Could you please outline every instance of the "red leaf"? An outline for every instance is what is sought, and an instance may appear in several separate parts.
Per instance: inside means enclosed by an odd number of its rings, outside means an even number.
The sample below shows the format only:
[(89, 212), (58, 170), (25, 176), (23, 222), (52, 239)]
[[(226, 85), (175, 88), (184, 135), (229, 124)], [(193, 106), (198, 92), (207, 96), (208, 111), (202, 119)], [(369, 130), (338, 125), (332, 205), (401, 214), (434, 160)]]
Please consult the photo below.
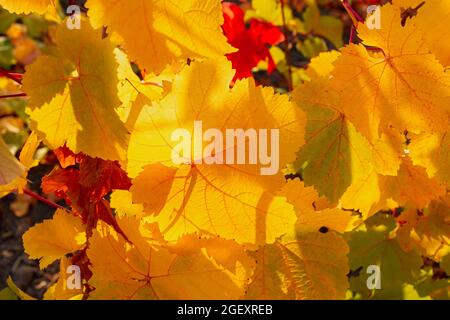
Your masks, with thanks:
[(54, 154), (55, 154), (62, 168), (67, 168), (67, 167), (75, 165), (77, 161), (77, 158), (75, 154), (65, 145), (64, 146), (54, 150)]
[[(122, 170), (119, 163), (91, 157), (81, 154), (74, 154), (66, 147), (62, 147), (55, 152), (61, 164), (65, 169), (55, 169), (47, 176), (43, 178), (42, 187), (43, 191), (48, 194), (53, 193), (60, 198), (64, 199), (68, 204), (72, 206), (74, 213), (79, 215), (87, 226), (87, 234), (90, 236), (99, 219), (112, 226), (126, 238), (126, 237), (119, 227), (109, 206), (109, 202), (104, 199), (113, 189), (128, 190), (131, 186), (131, 181), (128, 177), (125, 171)], [(79, 168), (72, 167), (68, 168), (66, 167), (79, 163)]]
[(70, 205), (72, 205), (72, 200), (78, 198), (80, 193), (80, 187), (78, 182), (79, 178), (79, 172), (75, 169), (71, 168), (66, 170), (58, 169), (53, 170), (50, 174), (43, 178), (41, 186), (44, 193), (49, 194), (54, 193), (58, 197), (63, 199)]
[(229, 43), (239, 50), (226, 56), (230, 60), (236, 72), (233, 82), (239, 79), (251, 77), (253, 68), (257, 66), (260, 61), (268, 61), (269, 65), (268, 70), (269, 74), (274, 71), (276, 67), (268, 47), (284, 42), (285, 38), (284, 35), (279, 28), (270, 23), (255, 19), (251, 19), (249, 27), (246, 27), (244, 19), (244, 12), (238, 5), (230, 3), (223, 3), (224, 22), (223, 27), (224, 34), (226, 35)]

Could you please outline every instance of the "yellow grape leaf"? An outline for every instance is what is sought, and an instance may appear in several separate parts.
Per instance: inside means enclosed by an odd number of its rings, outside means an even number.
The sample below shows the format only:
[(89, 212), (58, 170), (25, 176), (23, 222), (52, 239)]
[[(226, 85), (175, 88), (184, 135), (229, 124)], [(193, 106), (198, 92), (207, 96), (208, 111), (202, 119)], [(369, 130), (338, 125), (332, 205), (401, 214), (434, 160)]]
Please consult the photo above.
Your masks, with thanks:
[(409, 208), (398, 217), (399, 227), (397, 231), (397, 236), (402, 247), (406, 252), (416, 248), (421, 254), (438, 261), (446, 254), (450, 244), (450, 199), (447, 197), (441, 200), (433, 200), (428, 207), (423, 211)]
[(431, 177), (435, 177), (440, 181), (450, 186), (450, 134), (446, 133), (440, 134), (429, 132), (416, 135), (411, 134), (411, 144), (408, 146), (409, 154), (414, 164), (426, 168), (426, 172)]
[[(128, 156), (129, 162), (128, 171), (131, 176), (136, 176), (147, 165), (132, 187), (133, 202), (143, 201), (148, 213), (153, 214), (163, 205), (162, 209), (155, 218), (168, 240), (175, 240), (184, 233), (203, 232), (233, 239), (239, 242), (271, 242), (286, 232), (295, 221), (295, 214), (284, 198), (275, 195), (274, 191), (285, 183), (281, 169), (294, 160), (296, 150), (303, 142), (304, 119), (301, 111), (284, 96), (274, 94), (273, 89), (256, 87), (253, 80), (238, 81), (230, 91), (229, 84), (233, 76), (233, 71), (229, 62), (224, 59), (218, 61), (196, 62), (185, 68), (174, 80), (172, 92), (160, 102), (147, 107), (143, 110), (132, 134)], [(225, 138), (227, 129), (238, 129), (271, 132), (279, 129), (279, 172), (273, 171), (273, 175), (261, 175), (265, 166), (260, 163), (248, 164), (213, 163), (221, 157), (225, 163), (226, 156), (233, 150), (234, 155), (245, 154), (248, 163), (250, 156), (248, 143), (236, 143), (233, 148), (225, 146), (225, 140), (219, 143), (221, 134)], [(204, 141), (198, 143), (199, 127), (196, 121), (200, 121), (204, 132), (209, 129), (215, 129), (220, 135), (215, 142), (214, 157), (199, 150), (212, 144)], [(185, 140), (195, 146), (193, 155), (182, 154), (176, 147), (181, 143), (172, 141), (172, 135), (175, 129), (184, 129), (190, 136)], [(179, 155), (185, 164), (174, 164), (171, 154)], [(276, 137), (268, 140), (275, 142)]]
[(260, 300), (290, 300), (294, 299), (293, 286), (288, 283), (288, 274), (287, 263), (284, 264), (284, 258), (280, 249), (278, 243), (262, 246), (253, 254), (257, 262), (255, 271), (250, 283), (246, 291), (245, 299)]
[(348, 261), (347, 257), (348, 247), (345, 241), (339, 236), (331, 232), (321, 233), (317, 232), (313, 233), (307, 233), (291, 240), (285, 239), (261, 247), (254, 254), (258, 263), (245, 297), (247, 299), (299, 299), (303, 300), (312, 299), (344, 299), (348, 284), (347, 275), (348, 271)]
[(385, 198), (381, 191), (384, 185), (383, 184), (384, 180), (381, 180), (380, 176), (373, 167), (367, 171), (345, 191), (340, 200), (341, 207), (348, 209), (354, 209), (360, 211), (365, 219), (369, 217), (385, 207), (386, 203)]
[(121, 217), (130, 216), (138, 216), (143, 215), (144, 209), (142, 204), (134, 204), (132, 200), (132, 192), (125, 190), (114, 190), (111, 195), (111, 198), (110, 202), (111, 208), (114, 208), (116, 213)]
[(93, 276), (89, 283), (97, 289), (89, 297), (93, 299), (187, 299), (191, 300), (204, 299), (239, 299), (244, 293), (244, 289), (252, 270), (254, 263), (241, 247), (231, 240), (213, 239), (200, 239), (196, 236), (187, 236), (174, 245), (160, 245), (150, 237), (142, 235), (137, 221), (132, 219), (119, 219), (118, 223), (125, 234), (135, 236), (131, 240), (133, 244), (127, 242), (110, 227), (104, 226), (93, 233), (87, 253), (92, 265)]
[[(176, 168), (169, 168), (159, 163), (155, 163), (146, 166), (141, 174), (133, 180), (132, 197), (133, 202), (140, 204), (143, 204), (143, 208), (147, 213), (154, 214), (158, 214), (164, 206), (171, 189), (177, 170)], [(151, 190), (151, 192), (147, 191)]]
[(325, 209), (329, 207), (329, 203), (325, 197), (319, 197), (318, 193), (312, 186), (308, 187), (305, 186), (303, 181), (299, 179), (289, 180), (281, 190), (279, 194), (287, 198), (288, 202), (291, 203), (298, 214), (313, 212), (317, 210), (321, 210)]
[(365, 45), (379, 48), (376, 52), (366, 49), (363, 45), (350, 45), (341, 50), (341, 56), (335, 63), (335, 69), (332, 73), (333, 79), (333, 88), (339, 92), (342, 99), (342, 111), (362, 134), (371, 141), (379, 137), (379, 132), (384, 132), (392, 126), (399, 132), (406, 130), (416, 133), (427, 131), (445, 132), (449, 129), (448, 108), (450, 96), (450, 75), (444, 72), (444, 68), (430, 52), (421, 34), (413, 24), (408, 24), (404, 27), (401, 26), (400, 8), (387, 4), (381, 8), (381, 29), (370, 29), (364, 24), (358, 25), (358, 35), (363, 41)]
[(32, 168), (38, 164), (38, 160), (34, 158), (36, 151), (37, 150), (39, 146), (41, 141), (39, 139), (36, 133), (37, 132), (32, 131), (25, 143), (25, 144), (20, 153), (19, 158), (20, 162), (28, 169)]
[(350, 231), (356, 226), (359, 220), (357, 216), (350, 211), (346, 211), (336, 208), (331, 209), (326, 209), (322, 211), (311, 212), (299, 215), (298, 220), (296, 224), (296, 229), (297, 233), (305, 233), (317, 231), (322, 230), (324, 231), (329, 230), (334, 230), (341, 233), (345, 232)]
[(166, 75), (161, 75), (157, 77), (151, 74), (147, 75), (144, 80), (140, 80), (133, 70), (129, 60), (125, 53), (119, 49), (115, 49), (115, 53), (116, 59), (119, 65), (118, 70), (119, 85), (118, 86), (118, 95), (122, 105), (119, 110), (119, 114), (122, 120), (130, 131), (133, 129), (136, 120), (145, 104), (149, 104), (155, 100), (159, 100), (162, 98), (164, 91), (164, 81), (165, 81), (171, 78)]
[(388, 183), (383, 175), (392, 176), (396, 176), (401, 163), (401, 152), (403, 145), (401, 140), (402, 135), (396, 133), (389, 129), (372, 143), (370, 143), (372, 148), (372, 157), (373, 165), (370, 169), (363, 172), (359, 179), (353, 182), (341, 197), (340, 202), (341, 207), (349, 209), (356, 209), (362, 213), (364, 220), (382, 209), (389, 208), (388, 200), (391, 195), (382, 192), (386, 187), (384, 186)]
[(25, 251), (32, 259), (40, 259), (40, 268), (43, 269), (51, 263), (69, 253), (82, 249), (86, 242), (86, 236), (84, 228), (80, 219), (59, 208), (55, 213), (53, 219), (45, 221), (32, 227), (24, 234), (23, 239)]
[[(166, 0), (159, 1), (153, 0), (146, 1), (138, 0), (90, 0), (85, 4), (89, 9), (88, 14), (92, 24), (96, 28), (100, 28), (104, 25), (108, 26), (108, 30), (117, 33), (122, 40), (125, 48), (131, 59), (136, 60), (141, 67), (151, 72), (160, 73), (168, 64), (189, 58), (216, 58), (234, 51), (223, 34), (221, 28), (223, 21), (221, 2), (216, 0), (186, 0), (181, 2)], [(123, 17), (130, 17), (125, 25)]]
[[(356, 130), (353, 124), (342, 112), (344, 107), (340, 92), (333, 87), (333, 78), (330, 74), (333, 70), (333, 64), (340, 59), (340, 53), (326, 53), (314, 60), (306, 72), (312, 80), (303, 84), (294, 90), (293, 95), (294, 99), (302, 109), (306, 111), (308, 117), (306, 138), (307, 142), (299, 152), (296, 167), (301, 173), (307, 185), (314, 185), (320, 194), (326, 195), (330, 201), (335, 203), (345, 194), (342, 200), (343, 207), (351, 209), (358, 209), (367, 216), (375, 207), (380, 200), (380, 194), (378, 188), (378, 174), (396, 175), (401, 161), (400, 155), (403, 150), (401, 135), (392, 129), (368, 141)], [(369, 188), (366, 184), (369, 180), (373, 188)]]
[[(414, 251), (410, 252), (404, 252), (392, 233), (395, 227), (395, 222), (392, 217), (381, 214), (377, 214), (366, 221), (366, 225), (362, 225), (358, 231), (350, 233), (348, 242), (350, 247), (349, 259), (351, 272), (350, 275), (350, 289), (361, 294), (364, 300), (373, 296), (382, 299), (403, 299), (403, 285), (414, 283), (423, 262), (420, 255)], [(369, 276), (374, 273), (369, 267), (373, 268), (380, 267), (380, 280), (381, 290), (368, 289), (367, 282)]]
[(332, 71), (333, 71), (334, 67), (334, 62), (338, 59), (340, 55), (340, 51), (329, 51), (327, 52), (322, 52), (317, 56), (311, 59), (311, 61), (306, 71), (306, 75), (312, 79), (313, 78), (329, 76)]
[(307, 113), (306, 138), (306, 144), (299, 150), (296, 162), (297, 168), (302, 168), (305, 162), (307, 166), (302, 169), (302, 177), (307, 185), (314, 185), (319, 194), (326, 196), (330, 202), (335, 204), (350, 185), (371, 168), (372, 162), (372, 157), (369, 143), (354, 127), (343, 114), (338, 111), (335, 106), (340, 104), (339, 97), (331, 91), (324, 90), (325, 81), (320, 80), (306, 83), (294, 90), (293, 95), (295, 101)]
[(429, 178), (424, 168), (419, 166), (414, 165), (409, 157), (405, 157), (398, 172), (397, 176), (393, 177), (385, 177), (386, 181), (382, 190), (400, 204), (410, 203), (420, 209), (427, 207), (431, 200), (438, 198), (446, 193), (445, 187), (439, 183), (436, 178)]
[[(234, 239), (240, 243), (258, 243), (273, 242), (277, 237), (290, 231), (293, 227), (297, 217), (291, 206), (285, 199), (268, 191), (260, 184), (256, 178), (249, 178), (244, 174), (234, 173), (235, 169), (229, 168), (225, 166), (217, 168), (205, 165), (192, 168), (186, 165), (177, 170), (173, 180), (168, 182), (172, 184), (169, 193), (162, 195), (166, 201), (161, 211), (156, 216), (148, 217), (151, 221), (159, 223), (166, 238), (171, 241), (177, 239), (183, 234), (195, 232), (220, 236), (226, 238)], [(160, 186), (154, 184), (152, 188), (147, 187), (143, 189), (132, 188), (133, 197), (144, 197), (150, 194), (161, 194)], [(144, 201), (144, 207), (148, 207), (153, 197), (150, 197), (148, 202)], [(141, 177), (153, 178), (144, 172)], [(149, 213), (154, 213), (155, 209), (148, 210)]]
[(114, 57), (114, 45), (107, 39), (102, 39), (102, 31), (95, 31), (85, 22), (81, 30), (70, 30), (61, 25), (56, 31), (57, 54), (40, 56), (32, 65), (27, 67), (23, 83), (23, 90), (30, 96), (28, 112), (31, 118), (32, 126), (48, 145), (52, 148), (56, 148), (65, 144), (75, 152), (83, 152), (91, 156), (111, 160), (124, 160), (128, 139), (128, 132), (115, 110), (120, 106), (117, 90), (118, 81), (117, 70), (117, 63)]
[(62, 256), (60, 264), (60, 269), (58, 281), (50, 287), (47, 290), (44, 295), (44, 300), (82, 300), (84, 295), (82, 289), (71, 288), (67, 287), (68, 281), (72, 281), (69, 277), (75, 275), (71, 269), (68, 269), (72, 264), (71, 258), (63, 257)]
[(303, 234), (311, 232), (315, 232), (321, 230), (334, 230), (341, 233), (352, 230), (357, 222), (358, 218), (349, 211), (344, 211), (337, 208), (321, 208), (327, 203), (323, 201), (325, 199), (319, 197), (316, 191), (313, 187), (305, 187), (303, 183), (299, 179), (289, 181), (278, 194), (286, 197), (289, 203), (291, 203), (296, 211), (298, 218), (296, 225), (296, 230), (297, 234)]
[(38, 139), (37, 134), (33, 131), (29, 136), (22, 149), (20, 153), (19, 158), (20, 162), (25, 170), (20, 177), (18, 177), (8, 184), (0, 187), (0, 197), (8, 194), (16, 190), (20, 193), (22, 193), (25, 187), (28, 182), (27, 177), (29, 170), (39, 164), (39, 161), (34, 158), (36, 151), (39, 146), (41, 141)]
[(22, 14), (20, 13), (28, 14), (34, 12), (40, 14), (44, 14), (49, 11), (53, 10), (54, 12), (56, 5), (56, 0), (0, 0), (0, 6), (9, 11), (15, 13)]
[(444, 66), (450, 66), (450, 45), (447, 39), (448, 35), (446, 31), (450, 21), (450, 2), (443, 0), (426, 1), (420, 8), (419, 5), (425, 1), (421, 0), (394, 0), (394, 4), (402, 9), (402, 11), (409, 9), (417, 9), (417, 16), (406, 19), (406, 24), (416, 24), (421, 30), (428, 45), (433, 53)]
[(23, 166), (11, 153), (1, 137), (0, 138), (0, 186), (7, 185), (15, 179), (23, 174), (24, 170)]

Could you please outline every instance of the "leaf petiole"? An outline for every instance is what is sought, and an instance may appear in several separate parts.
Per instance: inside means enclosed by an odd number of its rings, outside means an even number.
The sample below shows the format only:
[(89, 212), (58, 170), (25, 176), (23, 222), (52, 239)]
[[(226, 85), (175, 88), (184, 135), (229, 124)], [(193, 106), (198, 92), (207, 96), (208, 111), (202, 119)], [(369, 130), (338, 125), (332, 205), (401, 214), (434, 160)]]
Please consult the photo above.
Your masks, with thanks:
[(348, 0), (342, 0), (343, 5), (346, 10), (350, 16), (353, 22), (353, 24), (355, 27), (356, 28), (359, 22), (360, 23), (364, 23), (364, 19), (359, 15), (357, 11), (352, 8), (352, 7), (348, 2)]
[(17, 94), (12, 94), (4, 95), (0, 95), (0, 99), (12, 98), (25, 97), (28, 95), (25, 93), (19, 93)]
[(1, 68), (0, 69), (0, 77), (5, 77), (10, 79), (21, 85), (22, 83), (22, 76), (21, 74), (13, 73), (7, 71)]
[(25, 194), (55, 209), (61, 209), (67, 212), (71, 212), (70, 210), (48, 199), (43, 197), (32, 191), (24, 188), (23, 190), (24, 194)]

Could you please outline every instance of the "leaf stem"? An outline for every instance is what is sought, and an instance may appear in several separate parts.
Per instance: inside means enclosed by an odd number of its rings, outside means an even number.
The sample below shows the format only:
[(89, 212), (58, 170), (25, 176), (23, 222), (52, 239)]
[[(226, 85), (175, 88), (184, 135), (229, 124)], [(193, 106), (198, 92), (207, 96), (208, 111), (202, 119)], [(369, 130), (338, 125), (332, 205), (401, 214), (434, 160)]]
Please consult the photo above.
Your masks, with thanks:
[(359, 15), (357, 11), (353, 9), (351, 5), (349, 4), (348, 0), (342, 0), (343, 5), (346, 10), (350, 16), (352, 20), (355, 27), (356, 28), (358, 23), (364, 23), (364, 19)]
[(285, 5), (284, 0), (280, 0), (283, 28), (283, 32), (285, 37), (285, 41), (284, 52), (287, 65), (288, 69), (288, 90), (291, 91), (293, 90), (293, 82), (292, 69), (291, 60), (289, 55), (288, 40), (288, 31), (285, 13)]
[(56, 203), (45, 198), (30, 190), (24, 188), (23, 191), (24, 193), (33, 198), (55, 209), (61, 209), (67, 212), (70, 212), (70, 210)]
[(28, 95), (25, 93), (19, 93), (17, 94), (1, 95), (0, 94), (0, 99), (13, 98), (21, 97), (25, 97)]
[(354, 26), (352, 25), (351, 27), (349, 40), (349, 44), (352, 44), (354, 41), (355, 36), (356, 32), (356, 30)]
[(21, 85), (22, 83), (21, 78), (22, 80), (22, 75), (15, 73), (11, 73), (1, 68), (0, 69), (0, 75), (1, 77), (5, 77), (10, 79)]

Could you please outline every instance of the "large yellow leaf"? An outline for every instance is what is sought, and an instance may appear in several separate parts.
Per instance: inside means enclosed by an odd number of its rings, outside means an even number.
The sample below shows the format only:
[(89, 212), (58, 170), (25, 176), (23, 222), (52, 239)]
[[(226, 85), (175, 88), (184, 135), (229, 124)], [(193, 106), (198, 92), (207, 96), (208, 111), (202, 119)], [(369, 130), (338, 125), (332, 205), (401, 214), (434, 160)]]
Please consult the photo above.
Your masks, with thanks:
[(445, 195), (446, 191), (445, 187), (435, 178), (429, 178), (424, 167), (414, 165), (409, 157), (405, 157), (398, 172), (397, 176), (384, 178), (386, 181), (384, 185), (383, 192), (402, 205), (410, 203), (419, 209), (427, 207), (431, 200), (439, 198), (441, 196)]
[(340, 91), (335, 88), (334, 77), (329, 74), (333, 72), (335, 61), (341, 59), (339, 53), (326, 53), (313, 60), (306, 73), (312, 80), (303, 84), (294, 90), (293, 95), (294, 99), (307, 114), (306, 143), (300, 150), (295, 165), (296, 169), (300, 171), (306, 184), (312, 185), (323, 195), (327, 196), (330, 201), (335, 203), (339, 202), (343, 208), (359, 210), (365, 217), (379, 209), (383, 202), (379, 188), (379, 174), (388, 175), (395, 175), (399, 167), (403, 150), (402, 140), (403, 136), (396, 131), (391, 129), (368, 140), (357, 131), (351, 120), (342, 112), (349, 107), (349, 101), (342, 99)]
[(141, 80), (133, 70), (130, 62), (126, 54), (119, 49), (115, 49), (115, 54), (117, 62), (119, 63), (118, 72), (119, 83), (118, 88), (118, 95), (122, 104), (119, 110), (119, 114), (123, 122), (125, 122), (127, 129), (132, 130), (136, 120), (144, 105), (148, 104), (155, 100), (160, 100), (164, 92), (164, 81), (171, 79), (166, 75), (155, 76), (152, 74), (146, 74), (145, 79)]
[(102, 31), (94, 31), (86, 22), (81, 30), (70, 30), (62, 26), (58, 28), (56, 35), (58, 50), (54, 55), (46, 55), (39, 58), (30, 66), (26, 68), (23, 89), (30, 97), (29, 103), (32, 125), (38, 133), (51, 148), (56, 148), (65, 144), (75, 152), (83, 152), (91, 156), (112, 160), (121, 160), (125, 158), (125, 151), (127, 147), (128, 133), (124, 125), (120, 120), (116, 110), (120, 105), (117, 92), (118, 79), (117, 74), (117, 63), (113, 54), (114, 47), (108, 39), (102, 39)]
[(318, 195), (313, 187), (306, 187), (298, 180), (291, 180), (281, 190), (280, 195), (286, 196), (287, 200), (293, 204), (298, 216), (295, 231), (274, 244), (262, 246), (255, 254), (258, 262), (252, 282), (248, 289), (248, 298), (259, 299), (343, 299), (348, 285), (347, 279), (348, 267), (347, 255), (348, 251), (347, 245), (343, 239), (332, 231), (343, 232), (352, 230), (358, 219), (349, 211), (344, 211), (337, 208), (326, 208), (326, 203)]
[[(444, 66), (450, 66), (450, 44), (447, 40), (448, 35), (447, 28), (450, 22), (450, 2), (446, 0), (434, 0), (430, 1), (416, 0), (394, 0), (394, 4), (405, 10), (418, 8), (417, 11), (417, 15), (406, 20), (406, 24), (416, 24), (422, 31), (427, 44), (435, 55)], [(424, 1), (424, 5), (420, 6)]]
[(56, 0), (0, 0), (0, 6), (11, 12), (17, 13), (19, 14), (23, 13), (28, 14), (34, 12), (39, 14), (43, 14), (47, 12), (50, 8), (54, 10), (56, 4)]
[[(255, 87), (253, 80), (238, 81), (230, 91), (229, 84), (233, 76), (230, 63), (224, 60), (213, 62), (196, 62), (185, 68), (175, 79), (172, 92), (159, 103), (144, 108), (132, 134), (129, 151), (129, 172), (133, 177), (146, 166), (132, 188), (134, 202), (143, 202), (149, 213), (154, 214), (162, 208), (155, 219), (169, 240), (176, 240), (180, 235), (199, 231), (234, 239), (239, 242), (271, 242), (284, 233), (295, 221), (295, 214), (284, 198), (275, 195), (275, 190), (283, 185), (284, 179), (281, 169), (295, 158), (294, 152), (303, 141), (304, 120), (301, 111), (290, 102), (287, 96), (276, 95), (270, 88)], [(178, 143), (171, 141), (172, 132), (178, 128), (188, 130), (194, 142), (194, 121), (202, 121), (203, 131), (215, 128), (225, 137), (227, 129), (279, 130), (279, 172), (272, 175), (261, 175), (261, 169), (266, 166), (259, 164), (205, 164), (211, 158), (196, 154), (186, 160), (187, 164), (175, 165), (170, 155)], [(248, 143), (239, 144), (233, 149), (235, 153), (243, 151), (248, 162), (250, 154), (245, 148)], [(222, 143), (215, 151), (216, 158), (229, 152)], [(207, 142), (199, 143), (207, 147)], [(203, 163), (197, 164), (201, 159)]]
[(311, 212), (328, 208), (330, 205), (325, 197), (320, 197), (314, 187), (305, 187), (304, 182), (299, 179), (295, 179), (289, 181), (281, 190), (279, 194), (287, 198), (288, 202), (291, 203), (298, 214)]
[(322, 52), (317, 56), (311, 59), (311, 61), (306, 71), (306, 75), (311, 78), (316, 78), (325, 77), (330, 75), (334, 68), (334, 63), (340, 55), (340, 51), (329, 51), (327, 52)]
[(232, 241), (219, 239), (200, 239), (196, 236), (186, 236), (174, 245), (160, 244), (153, 239), (142, 234), (142, 228), (137, 220), (127, 219), (118, 220), (121, 229), (128, 235), (133, 235), (132, 244), (127, 242), (110, 227), (105, 226), (94, 232), (88, 251), (88, 255), (92, 265), (93, 276), (89, 282), (97, 289), (90, 296), (94, 299), (239, 299), (244, 293), (244, 288), (253, 269), (254, 263), (251, 258), (247, 256), (242, 248)]
[(32, 132), (25, 143), (20, 153), (19, 159), (22, 166), (25, 170), (23, 171), (21, 176), (17, 177), (12, 181), (8, 184), (0, 187), (0, 197), (8, 194), (16, 190), (20, 193), (22, 193), (25, 187), (28, 182), (27, 179), (28, 171), (39, 163), (34, 157), (35, 153), (41, 142), (38, 138), (35, 132)]
[(384, 185), (383, 184), (384, 180), (380, 180), (382, 178), (373, 167), (367, 171), (345, 191), (340, 200), (340, 205), (344, 208), (357, 210), (362, 213), (364, 219), (370, 216), (385, 207), (385, 201), (381, 191)]
[(314, 185), (320, 195), (324, 195), (333, 203), (337, 203), (344, 192), (353, 182), (358, 180), (364, 173), (371, 169), (373, 160), (369, 143), (338, 109), (340, 102), (339, 96), (331, 90), (324, 90), (328, 84), (324, 79), (300, 85), (293, 93), (294, 99), (307, 114), (306, 143), (299, 151), (296, 163), (296, 168), (302, 168), (302, 177), (307, 185)]
[(115, 209), (117, 215), (121, 217), (128, 216), (138, 216), (143, 214), (144, 210), (142, 204), (134, 204), (132, 201), (132, 195), (130, 191), (126, 190), (116, 190), (112, 192), (111, 197), (110, 203), (111, 207)]
[(399, 241), (405, 251), (409, 251), (415, 249), (421, 254), (439, 261), (448, 251), (450, 244), (450, 200), (448, 196), (440, 200), (434, 200), (430, 203), (429, 207), (424, 210), (418, 210), (414, 208), (409, 208), (397, 219), (401, 222), (397, 232)]
[(63, 210), (59, 209), (51, 220), (47, 220), (31, 228), (24, 234), (23, 239), (25, 250), (31, 259), (40, 259), (40, 266), (42, 270), (51, 263), (69, 253), (79, 250), (85, 245), (86, 237), (84, 228), (80, 219)]
[(1, 137), (0, 138), (0, 185), (4, 185), (8, 184), (18, 177), (21, 176), (24, 171), (24, 168), (19, 162), (11, 153)]
[(291, 180), (283, 187), (279, 194), (286, 197), (289, 203), (293, 204), (297, 214), (298, 218), (295, 229), (297, 233), (303, 234), (311, 232), (315, 232), (321, 230), (333, 230), (341, 233), (352, 230), (356, 224), (358, 219), (351, 211), (346, 211), (336, 208), (327, 208), (324, 199), (319, 197), (316, 191), (313, 187), (305, 187), (302, 181), (296, 180)]
[(132, 59), (137, 61), (141, 67), (151, 72), (160, 73), (168, 64), (189, 58), (212, 58), (222, 56), (233, 51), (222, 32), (221, 27), (223, 20), (220, 0), (189, 0), (181, 1), (163, 0), (159, 1), (153, 0), (89, 0), (86, 5), (89, 9), (88, 14), (92, 23), (95, 28), (100, 28), (105, 25), (112, 31), (118, 34), (123, 41), (124, 47)]
[(68, 272), (68, 267), (72, 266), (72, 262), (70, 258), (62, 257), (60, 263), (60, 270), (59, 277), (56, 283), (51, 286), (47, 290), (44, 295), (44, 300), (83, 300), (83, 288), (68, 288), (68, 282), (72, 279), (68, 278), (74, 275), (72, 272)]
[(370, 29), (364, 24), (358, 25), (358, 33), (365, 45), (378, 48), (375, 52), (366, 48), (362, 45), (349, 45), (341, 51), (341, 56), (335, 63), (335, 69), (332, 73), (333, 79), (333, 88), (339, 92), (342, 100), (342, 110), (359, 131), (371, 141), (379, 137), (379, 132), (384, 132), (393, 126), (399, 132), (405, 130), (416, 133), (427, 131), (446, 132), (449, 127), (448, 115), (450, 94), (450, 75), (444, 72), (444, 68), (436, 59), (427, 46), (422, 34), (414, 24), (409, 23), (402, 27), (401, 22), (401, 9), (389, 4), (381, 7), (381, 29)]
[(445, 188), (436, 177), (430, 178), (427, 173), (424, 167), (413, 165), (409, 157), (404, 157), (396, 176), (385, 176), (377, 174), (374, 170), (367, 171), (358, 181), (350, 186), (341, 198), (340, 203), (342, 207), (350, 209), (359, 209), (363, 214), (364, 218), (368, 218), (379, 210), (388, 209), (394, 209), (399, 206), (403, 206), (407, 204), (412, 205), (417, 208), (423, 209), (429, 204), (431, 200), (436, 199), (445, 194)]
[(411, 142), (408, 148), (412, 162), (416, 165), (426, 168), (427, 174), (431, 177), (435, 177), (440, 181), (447, 184), (447, 186), (450, 185), (450, 136), (448, 132), (441, 134), (430, 132), (426, 132), (416, 135), (411, 135)]
[(258, 263), (250, 284), (245, 298), (250, 299), (344, 299), (346, 290), (348, 286), (347, 274), (349, 270), (347, 257), (348, 247), (346, 243), (342, 238), (331, 232), (323, 234), (318, 232), (298, 236), (290, 240), (284, 239), (273, 244), (262, 246), (255, 254)]

